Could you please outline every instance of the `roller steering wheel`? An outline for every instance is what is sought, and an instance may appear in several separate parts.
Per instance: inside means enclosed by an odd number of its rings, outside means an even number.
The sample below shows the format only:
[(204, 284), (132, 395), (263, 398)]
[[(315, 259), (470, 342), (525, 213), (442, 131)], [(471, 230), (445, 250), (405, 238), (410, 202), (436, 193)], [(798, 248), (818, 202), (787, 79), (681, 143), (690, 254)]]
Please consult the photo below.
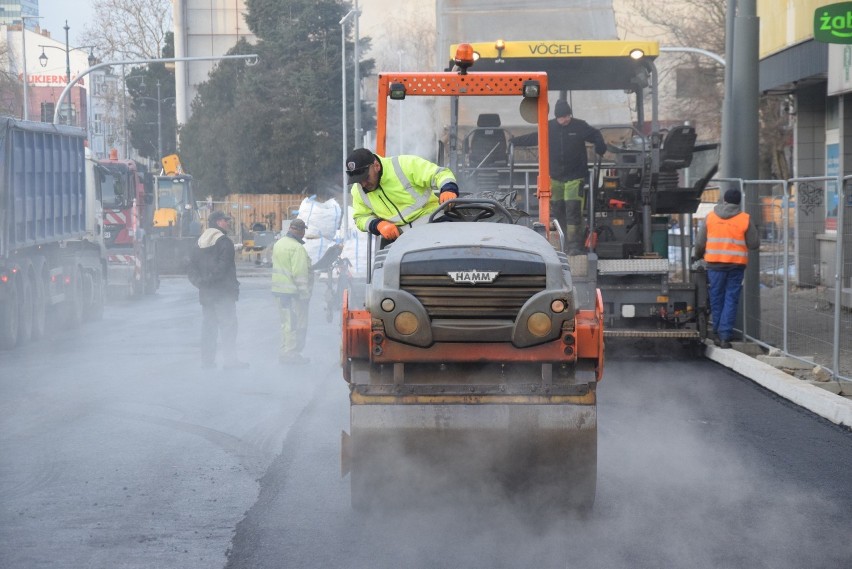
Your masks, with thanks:
[(507, 209), (501, 204), (495, 200), (480, 198), (457, 198), (447, 201), (440, 205), (429, 217), (429, 222), (440, 221), (451, 221), (474, 222), (490, 219), (499, 214), (508, 223), (513, 223), (513, 218)]

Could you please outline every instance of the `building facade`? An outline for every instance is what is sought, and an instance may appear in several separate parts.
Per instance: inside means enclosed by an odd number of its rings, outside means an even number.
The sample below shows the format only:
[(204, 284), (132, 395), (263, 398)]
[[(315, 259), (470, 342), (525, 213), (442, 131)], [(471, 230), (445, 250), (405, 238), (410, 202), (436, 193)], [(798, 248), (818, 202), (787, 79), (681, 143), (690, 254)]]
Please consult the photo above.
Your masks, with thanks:
[[(7, 59), (1, 63), (3, 69), (19, 80), (21, 93), (8, 92), (3, 94), (2, 111), (12, 116), (23, 117), (26, 104), (28, 119), (51, 123), (62, 92), (68, 83), (69, 73), (72, 80), (88, 67), (89, 52), (69, 48), (63, 43), (52, 39), (47, 31), (24, 29), (18, 24), (0, 25), (0, 37), (4, 38), (7, 48)], [(70, 96), (60, 107), (60, 118), (62, 123), (86, 127), (88, 123), (88, 83), (89, 77), (83, 77), (70, 92)], [(25, 102), (23, 96), (23, 80), (27, 81), (27, 96)], [(26, 80), (23, 76), (26, 67)]]
[[(175, 35), (175, 56), (179, 58), (186, 57), (222, 56), (242, 38), (251, 43), (255, 43), (256, 39), (246, 25), (244, 15), (246, 11), (245, 0), (173, 0), (173, 16)], [(213, 60), (209, 61), (178, 62), (175, 64), (177, 124), (185, 124), (191, 113), (191, 104), (197, 93), (198, 86), (207, 80), (209, 73), (218, 62)]]
[[(791, 177), (795, 179), (833, 177), (852, 174), (852, 108), (850, 104), (852, 57), (852, 46), (822, 43), (814, 39), (814, 17), (817, 9), (826, 5), (826, 0), (757, 0), (757, 14), (760, 19), (760, 52), (759, 85), (761, 93), (782, 94), (788, 96), (790, 117), (793, 128)], [(852, 193), (847, 182), (843, 201), (835, 181), (829, 180), (799, 181), (791, 185), (797, 204), (795, 220), (798, 281), (833, 287), (835, 275), (839, 270), (843, 288), (842, 303), (852, 309), (852, 246), (844, 246), (844, 257), (839, 268), (835, 260), (837, 242), (842, 240), (846, 243), (852, 242)], [(843, 224), (839, 225), (839, 210), (843, 209)]]

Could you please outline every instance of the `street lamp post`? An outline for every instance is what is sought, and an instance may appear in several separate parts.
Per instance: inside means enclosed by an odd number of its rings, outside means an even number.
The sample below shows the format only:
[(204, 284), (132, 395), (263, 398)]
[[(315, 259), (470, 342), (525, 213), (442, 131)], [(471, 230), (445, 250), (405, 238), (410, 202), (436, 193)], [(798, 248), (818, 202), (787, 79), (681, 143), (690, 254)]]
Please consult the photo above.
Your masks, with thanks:
[[(345, 46), (346, 40), (345, 27), (349, 20), (358, 15), (357, 6), (356, 9), (351, 10), (340, 20), (339, 24), (341, 27), (341, 50), (342, 56), (341, 60), (342, 90), (342, 166), (342, 187), (343, 231), (344, 235), (348, 235), (348, 227), (347, 186), (346, 159), (348, 155), (347, 148), (347, 129), (346, 64)], [(357, 147), (357, 127), (355, 133), (355, 144)], [(355, 63), (357, 69), (357, 57)]]
[(356, 147), (362, 146), (363, 133), (361, 127), (361, 102), (360, 79), (360, 67), (359, 63), (360, 59), (359, 38), (359, 18), (361, 13), (358, 8), (358, 0), (354, 0), (354, 36), (353, 53), (354, 63), (353, 68), (354, 114), (353, 119), (354, 139), (354, 143)]
[(26, 42), (26, 19), (40, 19), (40, 16), (21, 15), (22, 52), (23, 74), (23, 120), (29, 120), (28, 103), (28, 76), (27, 65)]
[[(143, 100), (155, 101), (157, 105), (157, 161), (161, 160), (163, 156), (162, 122), (162, 103), (170, 100), (175, 101), (174, 97), (161, 98), (161, 84), (159, 78), (156, 83), (157, 95), (156, 99), (144, 96), (138, 96), (134, 99)], [(144, 83), (142, 85), (144, 88)]]
[[(176, 58), (161, 58), (109, 61), (99, 63), (92, 65), (78, 74), (74, 81), (67, 84), (61, 93), (58, 100), (60, 105), (75, 83), (92, 72), (102, 68), (121, 65), (135, 65), (145, 63), (170, 63), (180, 61), (198, 61), (221, 60), (243, 59), (248, 60), (250, 65), (257, 61), (259, 55), (255, 54), (238, 55), (200, 56)], [(59, 119), (59, 111), (57, 106), (54, 111), (53, 123), (58, 125)]]
[[(76, 50), (83, 51), (87, 49), (89, 50), (88, 62), (90, 66), (94, 65), (96, 59), (92, 51), (94, 46), (80, 46), (72, 48), (69, 44), (69, 33), (70, 27), (66, 21), (64, 28), (65, 32), (65, 45), (66, 81), (66, 85), (70, 85), (71, 81), (70, 52)], [(39, 57), (39, 62), (42, 67), (46, 67), (48, 61), (48, 57), (44, 50), (48, 48), (62, 50), (62, 48), (54, 46), (41, 44), (38, 46), (42, 48), (42, 53)], [(67, 124), (71, 124), (71, 118), (73, 106), (70, 96), (67, 103), (67, 116), (66, 118)]]
[(157, 159), (159, 162), (162, 158), (162, 114), (161, 105), (162, 101), (161, 96), (161, 84), (158, 78), (156, 86), (157, 92), (157, 136), (158, 134), (157, 143)]
[[(403, 139), (403, 107), (400, 101), (398, 107), (398, 154), (404, 154)], [(402, 69), (402, 57), (404, 53), (401, 49), (397, 51), (398, 55), (398, 69), (401, 73)]]

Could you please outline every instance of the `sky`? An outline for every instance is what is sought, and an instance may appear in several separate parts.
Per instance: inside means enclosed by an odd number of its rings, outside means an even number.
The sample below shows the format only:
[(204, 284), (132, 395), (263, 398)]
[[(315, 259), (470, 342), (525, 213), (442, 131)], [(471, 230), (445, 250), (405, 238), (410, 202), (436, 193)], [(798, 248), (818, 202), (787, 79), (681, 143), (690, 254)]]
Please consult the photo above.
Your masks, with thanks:
[(42, 18), (40, 22), (41, 27), (50, 31), (53, 39), (64, 43), (64, 26), (67, 19), (69, 27), (69, 42), (72, 48), (81, 44), (81, 38), (85, 27), (94, 20), (94, 11), (92, 7), (92, 0), (38, 0), (39, 8), (39, 14)]

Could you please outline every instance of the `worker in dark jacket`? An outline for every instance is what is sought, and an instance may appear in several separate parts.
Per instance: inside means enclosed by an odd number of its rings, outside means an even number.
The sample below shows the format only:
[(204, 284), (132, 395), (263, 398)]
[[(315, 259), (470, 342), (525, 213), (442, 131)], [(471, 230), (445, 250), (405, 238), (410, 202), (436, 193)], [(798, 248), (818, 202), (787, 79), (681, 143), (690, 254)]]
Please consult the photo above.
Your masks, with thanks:
[(217, 348), (217, 339), (220, 338), (223, 357), (223, 368), (228, 369), (238, 369), (247, 368), (248, 364), (238, 360), (236, 352), (237, 323), (236, 304), (239, 294), (239, 282), (236, 276), (235, 253), (234, 243), (227, 235), (233, 218), (222, 212), (215, 211), (208, 217), (208, 229), (202, 233), (191, 256), (188, 274), (190, 280), (199, 290), (199, 299), (202, 309), (201, 355), (203, 368), (214, 368)]
[[(600, 131), (581, 119), (574, 118), (571, 106), (564, 100), (560, 100), (555, 103), (554, 116), (548, 123), (549, 151), (549, 163), (552, 194), (551, 209), (564, 230), (567, 252), (574, 255), (583, 251), (583, 234), (582, 215), (584, 204), (583, 188), (589, 174), (586, 143), (593, 143), (597, 155), (603, 155), (608, 149)], [(537, 132), (512, 138), (513, 144), (517, 146), (535, 146), (538, 142)]]
[(712, 322), (716, 345), (722, 348), (730, 348), (737, 311), (749, 250), (758, 250), (760, 243), (759, 232), (747, 213), (741, 211), (740, 207), (742, 196), (740, 190), (730, 189), (724, 193), (724, 201), (716, 205), (700, 229), (696, 239), (695, 254), (696, 258), (703, 258), (707, 265)]

